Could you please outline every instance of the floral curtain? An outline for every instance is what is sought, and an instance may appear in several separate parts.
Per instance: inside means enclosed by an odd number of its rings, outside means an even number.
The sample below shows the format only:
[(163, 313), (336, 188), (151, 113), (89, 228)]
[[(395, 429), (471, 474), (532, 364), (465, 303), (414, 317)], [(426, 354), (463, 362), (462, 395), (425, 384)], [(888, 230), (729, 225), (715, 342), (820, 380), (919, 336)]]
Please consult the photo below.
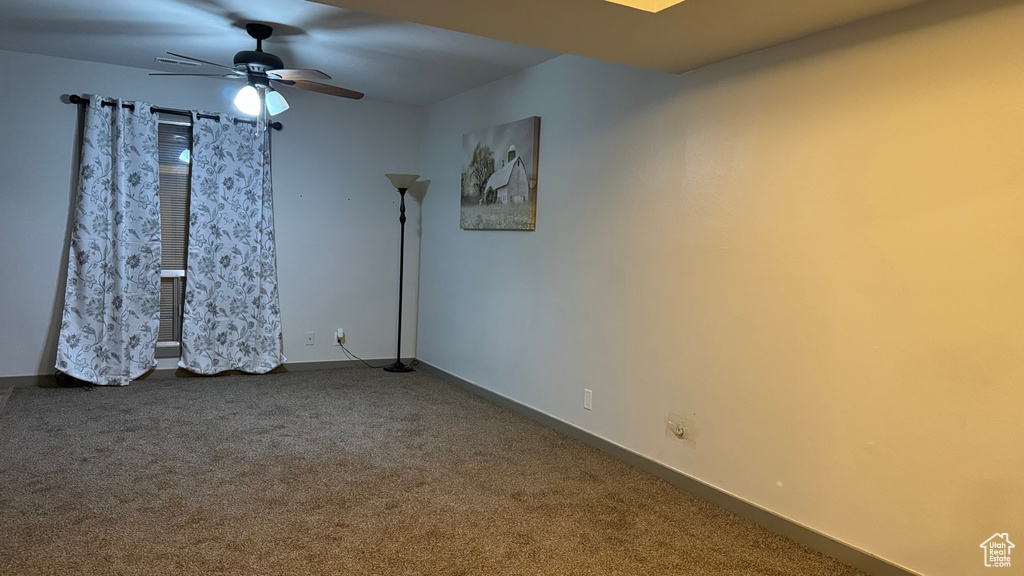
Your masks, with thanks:
[(212, 374), (229, 370), (239, 370), (251, 373), (266, 373), (284, 362), (277, 281), (269, 134), (251, 124), (222, 114), (217, 120), (198, 115), (193, 127), (192, 172), (188, 256), (180, 367), (200, 374)]
[(158, 185), (158, 123), (148, 104), (136, 102), (131, 109), (119, 100), (106, 107), (101, 102), (112, 101), (93, 94), (85, 111), (76, 202), (67, 271), (67, 285), (56, 367), (71, 376), (99, 385), (126, 385), (155, 366), (155, 346), (159, 327), (160, 237)]

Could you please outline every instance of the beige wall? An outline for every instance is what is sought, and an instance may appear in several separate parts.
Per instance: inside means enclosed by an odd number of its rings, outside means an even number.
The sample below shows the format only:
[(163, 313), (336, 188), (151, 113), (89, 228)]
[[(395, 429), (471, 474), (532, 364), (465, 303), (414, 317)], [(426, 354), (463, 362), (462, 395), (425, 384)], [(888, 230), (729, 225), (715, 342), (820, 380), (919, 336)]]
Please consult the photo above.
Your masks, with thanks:
[[(1024, 546), (1024, 143), (1024, 3), (1017, 1), (937, 1), (675, 77), (565, 56), (428, 108), (421, 172), (434, 181), (424, 201), (418, 349), (420, 358), (856, 547), (927, 575), (984, 574), (979, 544), (998, 530)], [(537, 232), (461, 232), (458, 225), (461, 134), (533, 115), (542, 116)], [(663, 421), (670, 410), (693, 417), (701, 433), (694, 448), (666, 436)], [(594, 390), (594, 411), (582, 410), (584, 387)]]

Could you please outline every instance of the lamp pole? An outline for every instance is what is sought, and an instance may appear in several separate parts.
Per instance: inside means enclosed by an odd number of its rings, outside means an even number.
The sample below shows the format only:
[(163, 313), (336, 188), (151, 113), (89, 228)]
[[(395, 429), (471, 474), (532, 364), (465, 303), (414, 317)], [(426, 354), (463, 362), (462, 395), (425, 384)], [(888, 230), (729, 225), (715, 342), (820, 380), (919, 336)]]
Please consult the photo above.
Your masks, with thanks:
[(404, 364), (401, 359), (402, 320), (404, 277), (404, 230), (406, 221), (405, 208), (405, 196), (408, 189), (417, 179), (419, 175), (397, 174), (386, 174), (392, 183), (399, 191), (401, 200), (400, 205), (400, 261), (398, 313), (398, 329), (396, 359), (394, 363), (384, 366), (384, 370), (390, 372), (407, 372), (414, 371), (412, 367)]

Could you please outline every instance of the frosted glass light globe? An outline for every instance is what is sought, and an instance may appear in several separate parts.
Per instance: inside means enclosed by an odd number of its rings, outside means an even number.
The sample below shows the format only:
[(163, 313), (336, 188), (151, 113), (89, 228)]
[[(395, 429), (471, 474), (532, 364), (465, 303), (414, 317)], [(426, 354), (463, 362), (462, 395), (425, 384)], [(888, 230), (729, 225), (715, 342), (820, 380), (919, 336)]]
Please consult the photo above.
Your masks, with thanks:
[(247, 85), (239, 91), (234, 100), (235, 107), (244, 114), (251, 116), (255, 116), (259, 115), (261, 107), (261, 103), (259, 95), (255, 87), (251, 85)]
[(285, 111), (289, 108), (289, 105), (283, 96), (275, 90), (269, 89), (265, 95), (265, 100), (268, 113), (273, 116)]

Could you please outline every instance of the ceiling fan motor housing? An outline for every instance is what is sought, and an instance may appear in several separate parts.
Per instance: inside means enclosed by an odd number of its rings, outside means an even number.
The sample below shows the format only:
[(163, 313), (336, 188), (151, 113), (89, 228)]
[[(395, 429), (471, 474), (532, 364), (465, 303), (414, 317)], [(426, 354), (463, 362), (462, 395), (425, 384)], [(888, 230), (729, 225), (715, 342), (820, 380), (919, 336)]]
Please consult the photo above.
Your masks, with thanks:
[(283, 61), (277, 56), (273, 54), (260, 51), (239, 51), (234, 57), (233, 63), (238, 67), (254, 71), (263, 71), (284, 68)]

